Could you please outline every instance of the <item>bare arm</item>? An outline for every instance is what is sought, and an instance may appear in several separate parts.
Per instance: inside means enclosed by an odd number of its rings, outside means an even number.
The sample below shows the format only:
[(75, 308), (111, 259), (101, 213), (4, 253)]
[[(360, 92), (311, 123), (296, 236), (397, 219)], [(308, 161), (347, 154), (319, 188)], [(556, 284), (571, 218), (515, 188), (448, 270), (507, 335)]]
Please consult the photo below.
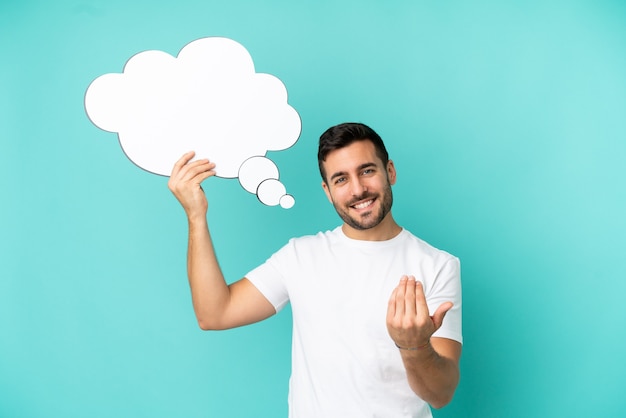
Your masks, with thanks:
[(410, 387), (419, 396), (435, 408), (441, 408), (451, 401), (459, 381), (459, 363), (461, 352), (461, 344), (453, 340), (442, 338), (431, 338), (433, 333), (441, 326), (444, 316), (452, 306), (451, 302), (442, 303), (431, 318), (429, 314), (422, 285), (412, 277), (403, 276), (399, 284), (393, 292), (389, 301), (387, 316), (387, 325), (390, 336), (399, 347)]
[(248, 324), (267, 318), (275, 313), (274, 307), (258, 290), (251, 282), (244, 278), (230, 285), (227, 285), (216, 257), (210, 234), (206, 217), (209, 204), (200, 183), (215, 174), (215, 164), (207, 160), (200, 160), (189, 162), (195, 154), (191, 152), (186, 154), (175, 164), (168, 186), (183, 207), (187, 216), (189, 229), (187, 268), (194, 309), (199, 326), (203, 329), (226, 329)]

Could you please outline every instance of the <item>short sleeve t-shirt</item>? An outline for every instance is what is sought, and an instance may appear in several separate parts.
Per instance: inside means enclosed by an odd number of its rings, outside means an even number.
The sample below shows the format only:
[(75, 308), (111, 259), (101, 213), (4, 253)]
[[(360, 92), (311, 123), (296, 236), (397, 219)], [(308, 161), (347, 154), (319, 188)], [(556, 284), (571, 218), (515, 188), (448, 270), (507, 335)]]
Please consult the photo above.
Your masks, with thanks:
[(246, 276), (273, 305), (277, 312), (290, 302), (293, 315), (292, 368), (289, 397), (290, 418), (321, 417), (432, 417), (429, 406), (410, 389), (399, 352), (386, 331), (386, 314), (389, 297), (403, 275), (412, 275), (423, 284), (431, 315), (442, 302), (451, 301), (455, 305), (447, 314), (441, 328), (433, 335), (462, 342), (460, 265), (458, 259), (444, 251), (436, 249), (404, 229), (395, 237), (386, 241), (364, 241), (349, 239), (339, 227), (334, 230), (294, 239)]

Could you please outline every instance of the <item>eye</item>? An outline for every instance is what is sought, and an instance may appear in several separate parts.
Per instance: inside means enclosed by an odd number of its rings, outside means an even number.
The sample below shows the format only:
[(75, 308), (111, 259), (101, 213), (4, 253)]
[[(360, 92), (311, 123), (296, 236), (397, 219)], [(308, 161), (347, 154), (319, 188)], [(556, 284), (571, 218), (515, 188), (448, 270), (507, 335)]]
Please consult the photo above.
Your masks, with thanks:
[(338, 177), (337, 179), (336, 177), (334, 184), (338, 184), (342, 183), (346, 181), (346, 177)]
[(362, 175), (364, 175), (373, 174), (375, 170), (373, 168), (370, 168), (366, 169), (362, 171)]

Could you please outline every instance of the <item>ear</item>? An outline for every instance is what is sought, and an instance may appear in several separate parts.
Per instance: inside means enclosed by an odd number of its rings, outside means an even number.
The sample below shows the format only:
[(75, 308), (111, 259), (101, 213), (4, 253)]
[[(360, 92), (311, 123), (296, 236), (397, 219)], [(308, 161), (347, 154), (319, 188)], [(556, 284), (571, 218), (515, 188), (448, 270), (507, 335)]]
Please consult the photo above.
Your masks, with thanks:
[(331, 204), (333, 203), (332, 200), (331, 194), (328, 186), (326, 182), (324, 181), (323, 180), (321, 184), (327, 198)]
[(389, 181), (390, 185), (394, 185), (396, 182), (396, 172), (394, 164), (392, 160), (389, 160), (387, 164), (387, 174)]

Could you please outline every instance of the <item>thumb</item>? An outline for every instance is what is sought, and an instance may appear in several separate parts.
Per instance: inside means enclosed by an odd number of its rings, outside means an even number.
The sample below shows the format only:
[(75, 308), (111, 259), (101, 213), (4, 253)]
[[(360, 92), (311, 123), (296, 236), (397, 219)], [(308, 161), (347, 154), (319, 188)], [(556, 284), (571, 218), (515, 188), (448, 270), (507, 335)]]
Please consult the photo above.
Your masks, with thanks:
[(443, 320), (448, 311), (453, 307), (453, 303), (451, 302), (445, 302), (439, 306), (431, 318), (432, 318), (434, 325), (436, 330), (440, 328), (443, 322)]

